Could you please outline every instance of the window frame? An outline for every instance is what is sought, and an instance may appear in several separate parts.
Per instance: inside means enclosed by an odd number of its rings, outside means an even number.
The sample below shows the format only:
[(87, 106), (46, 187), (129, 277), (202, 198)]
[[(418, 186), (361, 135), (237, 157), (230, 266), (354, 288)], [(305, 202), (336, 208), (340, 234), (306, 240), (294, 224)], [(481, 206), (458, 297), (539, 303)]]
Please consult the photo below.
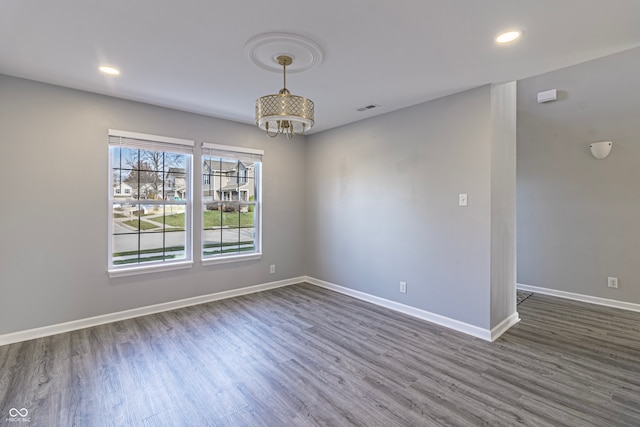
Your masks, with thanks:
[[(194, 150), (195, 142), (190, 140), (125, 131), (109, 129), (108, 136), (108, 171), (109, 175), (108, 180), (109, 189), (108, 206), (108, 260), (107, 269), (109, 277), (118, 277), (189, 268), (193, 267), (193, 215), (194, 195), (193, 180), (194, 172), (193, 163), (195, 154)], [(113, 265), (114, 211), (114, 205), (119, 202), (115, 200), (113, 188), (116, 183), (113, 178), (114, 165), (112, 163), (111, 146), (117, 146), (141, 149), (149, 151), (165, 152), (185, 155), (185, 200), (178, 202), (174, 200), (148, 200), (131, 197), (140, 205), (185, 205), (185, 222), (184, 226), (185, 242), (185, 257), (178, 260), (169, 260), (151, 261), (143, 263), (117, 265)], [(120, 140), (120, 144), (113, 143), (118, 137)], [(123, 144), (123, 140), (130, 141)], [(132, 196), (133, 194), (124, 194)]]
[[(254, 163), (254, 179), (255, 192), (253, 201), (246, 201), (240, 200), (240, 186), (245, 184), (238, 183), (238, 201), (230, 201), (239, 205), (254, 205), (254, 250), (250, 252), (238, 252), (205, 256), (204, 251), (205, 236), (204, 217), (207, 204), (217, 203), (210, 201), (205, 201), (203, 196), (204, 186), (204, 180), (200, 179), (201, 186), (199, 194), (201, 225), (201, 240), (199, 249), (202, 266), (250, 260), (261, 259), (262, 255), (262, 167), (264, 150), (242, 147), (232, 146), (202, 142), (200, 157), (201, 177), (205, 174), (203, 167), (206, 158), (212, 156), (239, 161), (248, 160)], [(234, 178), (239, 181), (240, 173)], [(222, 194), (220, 201), (224, 200), (224, 194)], [(214, 190), (216, 180), (213, 178)]]

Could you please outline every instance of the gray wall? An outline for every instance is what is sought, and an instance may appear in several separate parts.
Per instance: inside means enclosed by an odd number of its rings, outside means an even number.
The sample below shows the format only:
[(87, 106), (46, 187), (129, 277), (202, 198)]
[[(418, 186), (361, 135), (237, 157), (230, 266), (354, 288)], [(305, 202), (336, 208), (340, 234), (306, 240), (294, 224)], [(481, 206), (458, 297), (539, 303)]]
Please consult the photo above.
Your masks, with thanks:
[[(0, 225), (0, 334), (6, 333), (241, 287), (305, 275), (304, 240), (304, 175), (305, 147), (304, 140), (269, 139), (253, 126), (92, 94), (0, 75), (0, 182), (2, 186)], [(264, 206), (263, 255), (262, 260), (203, 267), (198, 262), (192, 269), (114, 279), (107, 277), (108, 159), (107, 132), (110, 128), (231, 145), (265, 149), (263, 169)], [(200, 230), (201, 218), (195, 206), (194, 227)], [(194, 253), (199, 249), (200, 233), (196, 231), (194, 237)], [(276, 274), (269, 274), (269, 264), (277, 264)]]
[[(640, 132), (640, 48), (523, 80), (518, 83), (517, 169), (518, 283), (635, 303), (640, 303)], [(589, 143), (603, 141), (613, 141), (613, 151), (605, 160), (597, 160), (590, 155)], [(536, 92), (556, 88), (561, 92), (559, 101), (537, 105)], [(619, 289), (609, 289), (606, 285), (608, 275), (619, 277)]]
[[(492, 87), (487, 86), (309, 136), (307, 152), (307, 272), (312, 277), (399, 302), (484, 328), (504, 320), (498, 317), (510, 307), (497, 310), (494, 317), (490, 312), (492, 269), (491, 261), (492, 213), (491, 190), (494, 122), (492, 116)], [(458, 207), (458, 193), (468, 193), (469, 206)], [(399, 293), (399, 281), (407, 281), (408, 294)], [(509, 211), (513, 218), (515, 205)], [(512, 275), (511, 288), (516, 288)]]

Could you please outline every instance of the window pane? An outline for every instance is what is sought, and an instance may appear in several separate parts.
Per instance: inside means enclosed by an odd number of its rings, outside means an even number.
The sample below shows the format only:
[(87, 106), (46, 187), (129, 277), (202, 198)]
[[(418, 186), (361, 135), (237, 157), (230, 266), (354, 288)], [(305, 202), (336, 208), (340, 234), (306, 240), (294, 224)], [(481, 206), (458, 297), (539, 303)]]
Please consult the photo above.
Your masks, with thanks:
[[(113, 190), (112, 195), (114, 199), (118, 199), (118, 196), (123, 195), (124, 191), (122, 180), (122, 174), (121, 170), (117, 169), (112, 169), (112, 188)], [(120, 197), (120, 201), (124, 198)]]
[(204, 210), (203, 227), (206, 231), (206, 229), (219, 229), (222, 223), (222, 214), (221, 205), (217, 203), (210, 203), (204, 205)]
[(240, 227), (255, 227), (255, 206), (246, 204), (241, 204), (239, 210), (240, 208)]
[(221, 226), (225, 227), (238, 228), (240, 225), (240, 219), (238, 209), (238, 204), (223, 204), (222, 222)]
[(139, 223), (140, 207), (136, 204), (126, 203), (114, 203), (112, 216), (113, 218), (113, 234), (121, 234), (136, 233), (140, 230)]
[(237, 241), (232, 241), (234, 242), (224, 242), (222, 248), (220, 252), (221, 255), (227, 254), (231, 254), (239, 252), (239, 245)]
[(165, 254), (167, 259), (175, 259), (177, 260), (186, 258), (185, 248), (186, 244), (186, 232), (184, 231), (168, 230), (165, 234)]
[(169, 232), (167, 233), (149, 233), (140, 235), (140, 263), (149, 262), (170, 260), (185, 259), (185, 249), (186, 239), (185, 232)]
[(114, 235), (112, 241), (113, 255), (113, 265), (119, 265), (138, 262), (138, 233), (134, 234), (122, 234)]
[(237, 252), (239, 248), (239, 244), (240, 238), (239, 229), (235, 228), (236, 229), (222, 228), (222, 253)]
[(112, 150), (119, 150), (120, 154), (119, 158), (121, 162), (113, 164), (114, 168), (119, 168), (128, 170), (137, 169), (140, 163), (139, 160), (140, 158), (138, 149), (129, 148), (125, 147), (112, 147)]
[(221, 205), (217, 203), (204, 204), (203, 225), (203, 257), (219, 255), (221, 253), (222, 245), (222, 230), (221, 226), (222, 220), (222, 213)]
[(216, 200), (220, 200), (216, 197), (216, 192), (214, 186), (215, 176), (211, 175), (205, 175), (209, 181), (208, 183), (203, 183), (202, 202), (205, 203), (212, 202)]
[(240, 232), (239, 251), (243, 252), (248, 251), (255, 251), (255, 228), (251, 227), (252, 228), (240, 228)]
[(164, 211), (164, 217), (160, 217), (158, 222), (163, 222), (167, 231), (178, 231), (185, 230), (186, 206), (182, 205), (167, 204), (163, 207)]
[(157, 173), (151, 172), (151, 166), (143, 159), (142, 154), (144, 151), (136, 149), (126, 148), (115, 148), (121, 150), (122, 155), (121, 162), (121, 172), (123, 184), (130, 188), (130, 194), (137, 199), (139, 198), (144, 199), (155, 198), (159, 181)]
[(203, 237), (203, 256), (210, 256), (219, 255), (221, 251), (222, 247), (222, 233), (220, 227), (215, 229), (208, 229), (204, 230)]
[(162, 231), (162, 224), (157, 224), (157, 211), (154, 215), (153, 209), (158, 207), (151, 205), (145, 205), (126, 203), (114, 203), (113, 210), (113, 234), (122, 234), (135, 233), (149, 231)]
[(163, 172), (180, 172), (185, 173), (185, 155), (183, 154), (171, 153), (165, 152), (162, 160), (163, 162)]
[(147, 150), (139, 150), (139, 156), (138, 169), (153, 172), (157, 173), (164, 171), (164, 153), (162, 152)]
[(110, 148), (110, 155), (111, 159), (110, 160), (112, 168), (117, 169), (121, 169), (123, 166), (121, 162), (121, 147), (114, 146)]
[(164, 176), (164, 200), (176, 200), (181, 201), (186, 199), (186, 178), (185, 169), (175, 167), (170, 169)]

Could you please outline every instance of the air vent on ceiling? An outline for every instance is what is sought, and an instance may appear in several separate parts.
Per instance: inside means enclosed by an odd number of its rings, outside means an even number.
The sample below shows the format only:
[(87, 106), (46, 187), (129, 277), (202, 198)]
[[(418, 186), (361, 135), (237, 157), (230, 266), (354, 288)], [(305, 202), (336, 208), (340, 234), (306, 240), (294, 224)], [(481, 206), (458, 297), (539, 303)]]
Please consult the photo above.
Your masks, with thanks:
[(378, 107), (380, 106), (375, 104), (371, 104), (357, 109), (357, 111), (359, 111), (360, 112), (370, 110)]

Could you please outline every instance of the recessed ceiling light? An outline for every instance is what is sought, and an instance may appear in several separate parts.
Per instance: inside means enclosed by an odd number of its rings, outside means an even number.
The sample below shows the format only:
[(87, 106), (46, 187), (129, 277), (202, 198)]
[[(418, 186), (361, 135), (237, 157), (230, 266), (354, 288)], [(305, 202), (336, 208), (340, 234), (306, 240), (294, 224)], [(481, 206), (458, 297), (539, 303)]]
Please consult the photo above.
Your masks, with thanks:
[(516, 40), (522, 36), (522, 31), (518, 30), (511, 30), (513, 31), (508, 31), (500, 34), (495, 38), (496, 43), (500, 44), (504, 44), (512, 42)]
[(100, 66), (99, 69), (102, 72), (106, 74), (113, 75), (119, 75), (120, 73), (121, 72), (117, 69), (109, 66)]

